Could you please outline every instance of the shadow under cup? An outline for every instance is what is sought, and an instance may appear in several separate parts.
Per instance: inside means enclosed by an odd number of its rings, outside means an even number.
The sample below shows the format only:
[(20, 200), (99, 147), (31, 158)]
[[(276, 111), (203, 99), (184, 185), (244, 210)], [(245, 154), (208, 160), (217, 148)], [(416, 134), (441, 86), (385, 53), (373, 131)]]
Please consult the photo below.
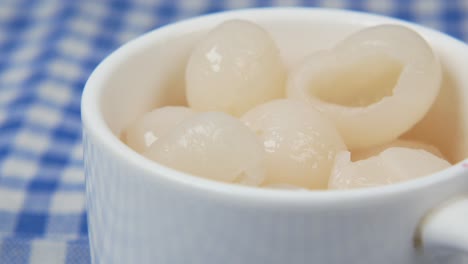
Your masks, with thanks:
[[(448, 199), (468, 193), (468, 179), (461, 164), (429, 177), (387, 187), (348, 191), (295, 192), (257, 189), (214, 182), (190, 176), (156, 164), (139, 156), (118, 139), (122, 130), (143, 113), (162, 105), (185, 105), (184, 86), (185, 64), (193, 46), (207, 30), (226, 19), (243, 18), (256, 22), (267, 29), (274, 37), (289, 68), (314, 50), (329, 48), (352, 32), (363, 27), (384, 23), (401, 24), (405, 22), (382, 17), (345, 11), (314, 9), (266, 9), (224, 13), (199, 18), (155, 30), (123, 46), (100, 64), (87, 83), (82, 103), (89, 230), (93, 263), (192, 263), (196, 264), (219, 263), (231, 264), (244, 263), (294, 264), (305, 263), (337, 264), (346, 263), (392, 264), (427, 263), (427, 254), (415, 248), (414, 241), (419, 224), (428, 211)], [(415, 25), (405, 24), (415, 29), (425, 37), (439, 56), (444, 69), (443, 87), (437, 100), (427, 116), (406, 134), (405, 138), (422, 140), (436, 145), (451, 162), (458, 162), (468, 155), (468, 47), (450, 37)]]

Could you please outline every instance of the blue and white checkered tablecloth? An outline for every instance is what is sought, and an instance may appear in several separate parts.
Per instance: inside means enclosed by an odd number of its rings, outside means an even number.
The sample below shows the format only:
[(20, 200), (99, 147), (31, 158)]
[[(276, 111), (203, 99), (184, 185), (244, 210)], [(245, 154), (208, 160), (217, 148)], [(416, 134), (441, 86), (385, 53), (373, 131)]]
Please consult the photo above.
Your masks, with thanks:
[(464, 40), (468, 40), (468, 0), (421, 0), (417, 1), (341, 0), (304, 1), (296, 0), (230, 0), (218, 1), (201, 0), (95, 1), (12, 1), (2, 0), (0, 4), (0, 264), (41, 263), (90, 263), (84, 196), (84, 183), (81, 140), (80, 97), (85, 81), (93, 69), (103, 58), (120, 45), (142, 33), (167, 23), (204, 13), (257, 6), (317, 6), (343, 8), (373, 12), (406, 19), (435, 28)]

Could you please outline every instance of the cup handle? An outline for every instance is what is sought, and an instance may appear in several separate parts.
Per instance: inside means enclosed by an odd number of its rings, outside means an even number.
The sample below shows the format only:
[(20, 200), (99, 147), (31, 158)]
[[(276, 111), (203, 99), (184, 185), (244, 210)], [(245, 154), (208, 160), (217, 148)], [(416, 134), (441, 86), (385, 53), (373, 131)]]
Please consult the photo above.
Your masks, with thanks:
[(423, 251), (440, 258), (456, 255), (468, 255), (468, 197), (463, 197), (450, 202), (449, 203), (434, 211), (426, 217), (420, 230), (421, 244)]

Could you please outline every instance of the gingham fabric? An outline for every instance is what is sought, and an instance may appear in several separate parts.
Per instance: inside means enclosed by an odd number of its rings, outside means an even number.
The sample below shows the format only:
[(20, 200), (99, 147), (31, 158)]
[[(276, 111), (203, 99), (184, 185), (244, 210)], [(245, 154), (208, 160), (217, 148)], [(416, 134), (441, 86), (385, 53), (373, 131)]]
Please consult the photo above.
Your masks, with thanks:
[(262, 0), (195, 0), (179, 1), (175, 0), (131, 1), (10, 1), (0, 1), (0, 264), (41, 263), (90, 263), (84, 196), (84, 183), (81, 140), (80, 97), (85, 81), (95, 66), (107, 55), (121, 44), (153, 28), (188, 17), (218, 11), (259, 6), (316, 6), (353, 9), (388, 15), (412, 21), (435, 28), (461, 39), (468, 40), (468, 1), (460, 0), (381, 1), (377, 0), (360, 1), (330, 0), (315, 1), (281, 0), (272, 1)]

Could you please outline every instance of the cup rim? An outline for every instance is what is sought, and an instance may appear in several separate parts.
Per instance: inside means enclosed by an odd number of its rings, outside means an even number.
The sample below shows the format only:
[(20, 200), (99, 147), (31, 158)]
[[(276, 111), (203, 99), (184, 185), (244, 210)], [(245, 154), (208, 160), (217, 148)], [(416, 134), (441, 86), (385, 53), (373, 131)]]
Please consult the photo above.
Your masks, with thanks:
[(121, 46), (105, 58), (94, 70), (87, 81), (82, 95), (81, 110), (83, 129), (88, 136), (94, 139), (93, 144), (100, 144), (110, 152), (119, 156), (131, 166), (144, 170), (146, 175), (151, 175), (151, 179), (155, 181), (155, 177), (164, 178), (167, 182), (184, 186), (204, 192), (236, 197), (240, 199), (258, 199), (279, 202), (307, 203), (319, 201), (320, 203), (337, 201), (361, 199), (368, 197), (375, 198), (409, 192), (460, 177), (468, 160), (468, 158), (448, 168), (428, 176), (389, 185), (376, 187), (345, 190), (319, 190), (297, 191), (252, 187), (220, 182), (190, 175), (162, 165), (148, 159), (134, 151), (115, 136), (107, 125), (100, 108), (101, 95), (103, 84), (112, 73), (115, 66), (125, 62), (127, 57), (149, 40), (169, 38), (192, 32), (194, 28), (213, 24), (228, 18), (233, 18), (239, 15), (243, 16), (286, 17), (294, 18), (302, 16), (311, 16), (328, 18), (332, 17), (352, 23), (375, 25), (381, 23), (389, 23), (405, 25), (410, 27), (425, 35), (429, 35), (438, 39), (442, 42), (447, 42), (468, 49), (466, 44), (450, 36), (429, 28), (406, 21), (380, 15), (362, 12), (329, 8), (287, 7), (271, 7), (267, 8), (250, 8), (231, 11), (226, 11), (199, 16), (163, 26), (152, 30), (136, 38)]

